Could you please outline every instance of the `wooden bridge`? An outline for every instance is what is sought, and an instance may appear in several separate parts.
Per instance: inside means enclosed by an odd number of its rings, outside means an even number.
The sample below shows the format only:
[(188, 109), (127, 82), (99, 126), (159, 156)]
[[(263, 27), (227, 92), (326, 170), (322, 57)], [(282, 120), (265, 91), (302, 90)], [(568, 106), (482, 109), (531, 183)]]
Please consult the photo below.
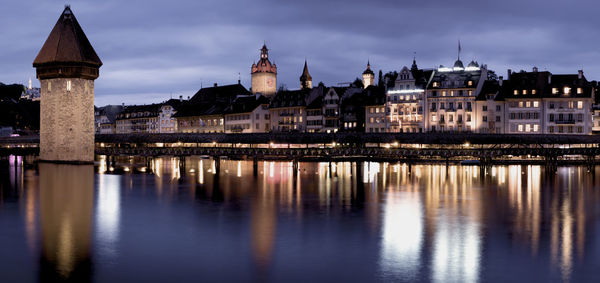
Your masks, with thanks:
[[(264, 159), (309, 160), (377, 160), (400, 161), (411, 163), (428, 161), (447, 162), (469, 159), (477, 159), (484, 167), (494, 163), (508, 162), (521, 163), (538, 163), (554, 169), (560, 164), (584, 164), (592, 168), (596, 163), (596, 157), (600, 155), (600, 136), (582, 135), (505, 135), (483, 134), (421, 133), (409, 134), (363, 133), (312, 134), (306, 133), (285, 134), (154, 134), (96, 135), (96, 154), (111, 156), (190, 156), (194, 155), (260, 160)], [(19, 155), (37, 154), (38, 137), (0, 138), (0, 155), (14, 154)]]

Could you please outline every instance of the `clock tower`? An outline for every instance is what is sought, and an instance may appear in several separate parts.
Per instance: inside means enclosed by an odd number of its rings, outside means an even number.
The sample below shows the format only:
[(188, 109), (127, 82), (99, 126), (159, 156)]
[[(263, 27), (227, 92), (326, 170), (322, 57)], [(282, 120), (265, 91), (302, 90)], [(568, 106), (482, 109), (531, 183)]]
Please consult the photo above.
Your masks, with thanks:
[(252, 84), (251, 89), (253, 94), (260, 93), (267, 97), (272, 97), (276, 93), (277, 81), (277, 68), (275, 64), (270, 62), (268, 56), (268, 48), (264, 45), (263, 45), (258, 63), (254, 63), (251, 68), (251, 72)]

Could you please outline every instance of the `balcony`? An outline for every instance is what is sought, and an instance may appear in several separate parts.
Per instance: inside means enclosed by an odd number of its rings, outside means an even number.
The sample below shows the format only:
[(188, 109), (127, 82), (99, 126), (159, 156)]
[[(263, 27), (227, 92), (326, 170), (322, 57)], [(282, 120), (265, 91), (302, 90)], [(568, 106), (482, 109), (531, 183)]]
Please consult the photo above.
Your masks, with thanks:
[(562, 120), (555, 120), (554, 123), (557, 124), (574, 124), (577, 122), (573, 119), (564, 119)]

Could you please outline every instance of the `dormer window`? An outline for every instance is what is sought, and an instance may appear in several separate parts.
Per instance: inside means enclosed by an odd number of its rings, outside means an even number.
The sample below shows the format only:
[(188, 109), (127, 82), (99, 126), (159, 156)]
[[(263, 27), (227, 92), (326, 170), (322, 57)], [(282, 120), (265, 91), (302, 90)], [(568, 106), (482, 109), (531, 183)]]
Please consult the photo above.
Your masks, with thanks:
[(558, 88), (552, 88), (552, 94), (557, 94), (558, 92)]
[(527, 94), (527, 90), (525, 89), (523, 89), (522, 92), (523, 95), (526, 95)]
[(531, 92), (531, 94), (535, 95), (536, 94), (536, 90), (534, 89), (532, 89)]
[(473, 81), (469, 80), (467, 84), (468, 86), (472, 86), (473, 85)]
[(583, 92), (582, 88), (577, 88), (577, 94), (582, 94)]
[(433, 87), (439, 87), (439, 82), (433, 82)]
[(518, 95), (518, 90), (514, 90), (513, 94), (516, 95)]

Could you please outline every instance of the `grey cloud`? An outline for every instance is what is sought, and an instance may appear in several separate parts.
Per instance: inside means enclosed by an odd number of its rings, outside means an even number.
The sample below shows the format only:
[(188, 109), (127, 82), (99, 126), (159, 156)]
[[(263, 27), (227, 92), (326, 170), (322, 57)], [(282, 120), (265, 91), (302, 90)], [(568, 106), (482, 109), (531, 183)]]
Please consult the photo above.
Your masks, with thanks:
[[(599, 4), (594, 1), (475, 1), (457, 0), (403, 1), (307, 0), (301, 1), (257, 0), (253, 1), (215, 0), (196, 1), (118, 0), (99, 1), (84, 0), (71, 2), (73, 10), (104, 63), (96, 87), (97, 103), (154, 102), (169, 98), (170, 92), (191, 95), (202, 85), (234, 83), (241, 72), (242, 82), (249, 88), (249, 72), (251, 63), (258, 59), (258, 50), (265, 39), (279, 70), (278, 82), (292, 88), (297, 88), (304, 58), (308, 60), (310, 71), (315, 82), (322, 81), (329, 85), (350, 81), (361, 74), (368, 58), (376, 70), (393, 71), (411, 63), (413, 52), (417, 52), (418, 66), (427, 68), (452, 64), (456, 57), (457, 39), (462, 41), (464, 61), (476, 60), (501, 74), (505, 74), (507, 68), (528, 70), (535, 66), (558, 73), (572, 73), (584, 68), (588, 79), (597, 79), (600, 75), (600, 52), (596, 49), (599, 21), (595, 15)], [(19, 13), (8, 13), (0, 19), (0, 34), (9, 39), (0, 42), (0, 82), (24, 82), (35, 75), (31, 63), (62, 10), (62, 5), (51, 1), (10, 2), (4, 6)]]

